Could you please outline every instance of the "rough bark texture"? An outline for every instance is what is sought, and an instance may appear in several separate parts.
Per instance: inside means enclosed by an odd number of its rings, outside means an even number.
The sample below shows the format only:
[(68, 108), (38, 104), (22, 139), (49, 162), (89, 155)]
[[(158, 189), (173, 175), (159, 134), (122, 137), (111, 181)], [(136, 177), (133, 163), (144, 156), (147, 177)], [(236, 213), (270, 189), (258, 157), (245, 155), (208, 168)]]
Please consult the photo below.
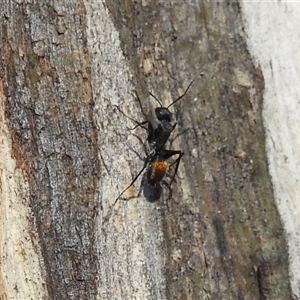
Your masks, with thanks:
[(264, 95), (263, 108), (263, 117), (266, 130), (266, 147), (268, 155), (269, 169), (272, 179), (276, 203), (286, 232), (289, 254), (289, 266), (291, 285), (294, 294), (300, 298), (300, 207), (299, 203), (300, 185), (300, 174), (299, 170), (300, 156), (296, 149), (300, 149), (300, 136), (299, 132), (300, 124), (300, 92), (299, 79), (300, 57), (298, 49), (300, 48), (299, 29), (297, 21), (300, 13), (300, 6), (295, 3), (279, 1), (270, 5), (265, 2), (260, 4), (247, 2), (243, 3), (243, 12), (246, 22), (249, 49), (252, 54), (257, 65), (261, 65), (266, 86)]
[[(17, 172), (21, 171), (28, 185), (26, 195), (16, 197), (15, 201), (22, 202), (23, 197), (30, 218), (29, 239), (37, 237), (40, 241), (37, 246), (42, 253), (40, 257), (42, 268), (46, 274), (42, 278), (46, 283), (46, 289), (51, 299), (90, 299), (96, 296), (96, 286), (97, 264), (95, 264), (95, 219), (99, 204), (96, 198), (99, 164), (97, 153), (97, 138), (96, 127), (93, 121), (93, 103), (90, 78), (90, 66), (87, 47), (85, 10), (82, 4), (67, 1), (56, 6), (48, 5), (45, 0), (28, 3), (7, 1), (4, 5), (4, 13), (1, 26), (1, 70), (4, 94), (5, 113), (10, 133), (5, 136), (11, 139), (12, 143), (11, 155), (15, 161)], [(24, 272), (29, 274), (27, 280), (31, 280), (35, 266), (28, 266), (28, 270), (24, 270), (15, 276), (15, 290), (19, 299), (26, 299), (18, 281)], [(3, 276), (9, 279), (11, 270), (5, 268)], [(16, 170), (11, 169), (12, 175), (15, 179)], [(9, 294), (8, 298), (18, 299)], [(42, 298), (29, 295), (34, 299)], [(24, 193), (26, 188), (20, 187)], [(24, 255), (26, 260), (27, 247)], [(10, 252), (16, 251), (11, 247)], [(21, 181), (16, 183), (21, 186)]]
[[(2, 157), (1, 170), (1, 258), (2, 262), (1, 277), (2, 297), (17, 299), (234, 299), (291, 299), (286, 243), (275, 203), (267, 166), (261, 111), (264, 82), (260, 69), (255, 67), (247, 50), (239, 4), (214, 3), (195, 1), (111, 1), (73, 2), (63, 1), (49, 5), (42, 1), (28, 3), (5, 1), (1, 24), (1, 104), (0, 108)], [(145, 140), (146, 132), (141, 129), (132, 132), (127, 129), (135, 124), (115, 109), (115, 104), (133, 118), (142, 121), (143, 117), (139, 106), (132, 95), (132, 90), (136, 89), (149, 116), (157, 104), (150, 99), (147, 91), (151, 91), (167, 105), (182, 92), (194, 77), (194, 82), (186, 97), (176, 107), (179, 125), (168, 148), (182, 149), (185, 153), (176, 182), (172, 186), (172, 197), (168, 200), (169, 190), (163, 186), (159, 200), (152, 203), (143, 196), (112, 205), (118, 195), (142, 167), (145, 154), (138, 138)], [(147, 189), (140, 180), (125, 195), (132, 196)], [(15, 224), (19, 225), (12, 233), (7, 230)], [(15, 214), (15, 219), (4, 218)]]

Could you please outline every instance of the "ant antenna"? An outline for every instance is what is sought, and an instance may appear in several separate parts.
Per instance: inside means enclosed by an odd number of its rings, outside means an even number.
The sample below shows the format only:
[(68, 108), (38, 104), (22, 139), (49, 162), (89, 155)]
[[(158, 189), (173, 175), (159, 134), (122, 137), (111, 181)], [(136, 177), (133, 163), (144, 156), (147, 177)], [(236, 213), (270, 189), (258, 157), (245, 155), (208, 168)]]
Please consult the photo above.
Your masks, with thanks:
[[(168, 107), (166, 107), (167, 109), (177, 102), (185, 96), (193, 82), (194, 82), (195, 79), (193, 79), (188, 86), (183, 94), (178, 98), (171, 103)], [(150, 92), (149, 91), (150, 96), (151, 96), (159, 103), (160, 107), (163, 107), (162, 104), (158, 98)]]
[(167, 109), (177, 102), (185, 96), (193, 82), (194, 82), (195, 79), (193, 79), (186, 89), (184, 93), (171, 103), (167, 108)]
[(160, 105), (162, 108), (162, 105), (158, 98), (150, 92), (149, 93)]

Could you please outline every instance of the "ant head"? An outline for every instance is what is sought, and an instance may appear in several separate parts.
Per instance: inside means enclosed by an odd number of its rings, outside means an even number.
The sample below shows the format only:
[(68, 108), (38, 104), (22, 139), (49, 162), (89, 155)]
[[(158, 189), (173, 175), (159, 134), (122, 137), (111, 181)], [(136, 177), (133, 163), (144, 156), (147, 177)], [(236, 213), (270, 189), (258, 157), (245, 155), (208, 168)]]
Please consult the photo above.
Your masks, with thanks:
[(150, 91), (149, 94), (159, 103), (160, 107), (156, 108), (155, 111), (156, 116), (159, 121), (164, 121), (171, 122), (172, 120), (172, 114), (169, 110), (169, 106), (170, 107), (176, 103), (185, 96), (187, 92), (192, 84), (194, 80), (194, 78), (190, 83), (186, 89), (184, 93), (175, 100), (167, 107), (163, 107), (161, 102), (160, 102), (158, 98), (156, 98)]
[(155, 108), (155, 112), (156, 116), (159, 121), (164, 121), (171, 122), (172, 118), (172, 114), (169, 110), (168, 108), (162, 107), (157, 107), (159, 108)]

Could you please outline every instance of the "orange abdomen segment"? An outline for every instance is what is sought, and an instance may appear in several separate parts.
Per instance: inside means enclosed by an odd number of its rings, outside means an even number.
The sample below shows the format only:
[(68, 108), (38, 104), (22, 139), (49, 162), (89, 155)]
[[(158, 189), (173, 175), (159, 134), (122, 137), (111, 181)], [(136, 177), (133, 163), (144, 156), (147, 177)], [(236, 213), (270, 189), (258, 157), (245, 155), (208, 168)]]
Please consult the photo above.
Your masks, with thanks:
[(160, 181), (162, 180), (162, 179), (165, 175), (168, 168), (168, 163), (165, 161), (161, 160), (157, 160), (157, 161), (152, 162), (149, 166), (147, 174), (147, 180), (150, 185), (154, 185)]

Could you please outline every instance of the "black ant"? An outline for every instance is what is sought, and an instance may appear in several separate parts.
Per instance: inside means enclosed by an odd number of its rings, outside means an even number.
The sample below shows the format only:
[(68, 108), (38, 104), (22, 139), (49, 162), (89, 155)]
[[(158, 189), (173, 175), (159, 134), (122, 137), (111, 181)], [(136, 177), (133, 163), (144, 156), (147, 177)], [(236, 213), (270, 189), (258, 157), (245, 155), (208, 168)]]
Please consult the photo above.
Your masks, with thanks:
[[(176, 122), (172, 125), (173, 115), (169, 110), (169, 108), (185, 96), (194, 80), (193, 79), (186, 89), (184, 93), (175, 100), (167, 107), (163, 107), (160, 101), (151, 93), (149, 93), (160, 105), (160, 107), (155, 108), (155, 115), (160, 122), (155, 130), (152, 123), (147, 120), (140, 123), (127, 116), (117, 107), (120, 112), (137, 124), (132, 130), (140, 126), (148, 131), (148, 135), (147, 140), (152, 149), (146, 158), (143, 166), (139, 173), (134, 178), (130, 184), (122, 191), (113, 204), (115, 205), (119, 199), (124, 193), (127, 190), (132, 186), (144, 170), (148, 167), (147, 174), (147, 181), (149, 185), (154, 186), (163, 179), (169, 166), (167, 160), (174, 155), (178, 155), (178, 158), (171, 165), (176, 164), (175, 171), (170, 183), (169, 186), (172, 184), (177, 173), (181, 158), (185, 154), (180, 150), (166, 150), (165, 145), (177, 124)], [(140, 99), (135, 91), (135, 95), (141, 105)], [(149, 127), (143, 127), (147, 122)]]

